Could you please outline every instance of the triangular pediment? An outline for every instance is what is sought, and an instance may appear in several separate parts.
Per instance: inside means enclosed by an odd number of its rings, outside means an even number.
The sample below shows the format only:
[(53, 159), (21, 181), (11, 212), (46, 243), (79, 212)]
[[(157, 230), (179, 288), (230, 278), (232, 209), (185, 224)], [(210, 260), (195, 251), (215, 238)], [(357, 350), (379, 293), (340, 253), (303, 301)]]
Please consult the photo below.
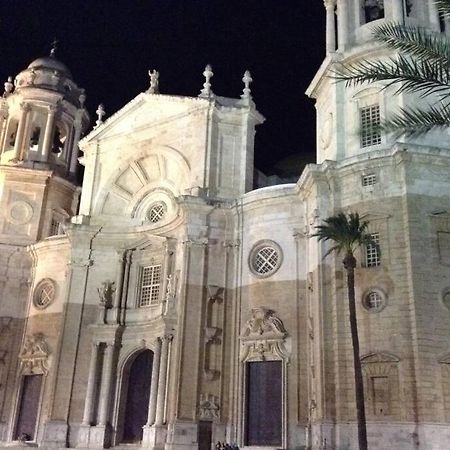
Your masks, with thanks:
[(91, 142), (99, 139), (104, 140), (120, 137), (122, 135), (130, 135), (130, 133), (154, 127), (167, 125), (192, 113), (193, 111), (206, 108), (209, 104), (209, 100), (193, 97), (185, 97), (154, 94), (141, 93), (126, 105), (89, 133), (79, 144), (82, 149)]

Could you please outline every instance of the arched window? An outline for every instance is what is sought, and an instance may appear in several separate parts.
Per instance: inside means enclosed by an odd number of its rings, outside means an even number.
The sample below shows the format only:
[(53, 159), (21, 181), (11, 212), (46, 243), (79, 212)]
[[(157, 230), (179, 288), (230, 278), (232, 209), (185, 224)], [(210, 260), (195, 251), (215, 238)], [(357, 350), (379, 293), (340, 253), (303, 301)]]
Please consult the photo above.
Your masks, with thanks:
[(365, 23), (368, 23), (380, 19), (384, 18), (384, 0), (363, 0), (363, 7), (364, 11)]

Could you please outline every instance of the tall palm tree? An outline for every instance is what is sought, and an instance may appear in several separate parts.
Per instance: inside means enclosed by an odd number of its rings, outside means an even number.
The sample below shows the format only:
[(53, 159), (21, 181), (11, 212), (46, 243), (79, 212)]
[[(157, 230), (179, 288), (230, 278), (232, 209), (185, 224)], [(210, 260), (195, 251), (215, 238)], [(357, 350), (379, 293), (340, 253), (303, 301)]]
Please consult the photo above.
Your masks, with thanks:
[(334, 244), (327, 252), (324, 257), (333, 252), (344, 255), (343, 264), (347, 274), (347, 284), (349, 307), (349, 315), (353, 352), (355, 384), (355, 393), (357, 413), (358, 435), (359, 450), (367, 450), (367, 438), (366, 421), (364, 399), (364, 390), (360, 356), (355, 297), (355, 283), (354, 270), (356, 266), (356, 259), (354, 255), (356, 248), (360, 246), (369, 244), (374, 245), (372, 238), (367, 232), (368, 221), (361, 221), (358, 213), (350, 213), (348, 216), (343, 213), (324, 219), (324, 224), (316, 227), (317, 231), (313, 236), (317, 237), (319, 241), (332, 241)]
[[(385, 83), (386, 87), (392, 86), (396, 88), (395, 94), (406, 93), (418, 93), (423, 97), (435, 96), (436, 101), (427, 108), (411, 107), (400, 108), (398, 112), (384, 122), (381, 126), (388, 131), (394, 131), (408, 135), (414, 135), (423, 134), (436, 127), (446, 127), (450, 125), (450, 42), (445, 34), (418, 27), (388, 22), (374, 28), (373, 33), (374, 39), (388, 48), (397, 51), (397, 55), (386, 60), (371, 59), (349, 64), (344, 63), (335, 69), (336, 79), (345, 81), (348, 86), (380, 81)], [(445, 18), (450, 17), (450, 0), (436, 0), (435, 3), (441, 16)]]

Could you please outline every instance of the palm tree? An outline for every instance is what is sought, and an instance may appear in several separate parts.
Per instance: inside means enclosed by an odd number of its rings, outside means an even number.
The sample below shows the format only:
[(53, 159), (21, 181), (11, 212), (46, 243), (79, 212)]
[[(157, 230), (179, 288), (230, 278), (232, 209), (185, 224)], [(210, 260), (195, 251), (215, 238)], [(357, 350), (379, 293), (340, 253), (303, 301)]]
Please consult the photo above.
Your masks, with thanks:
[(356, 248), (360, 246), (369, 244), (374, 245), (371, 236), (367, 233), (368, 221), (361, 221), (358, 213), (350, 213), (348, 216), (343, 213), (324, 219), (324, 224), (316, 227), (317, 231), (313, 236), (318, 237), (318, 241), (332, 241), (334, 244), (323, 257), (325, 257), (332, 252), (342, 253), (344, 255), (343, 264), (347, 274), (347, 284), (349, 307), (349, 315), (353, 352), (355, 384), (355, 393), (357, 413), (358, 435), (359, 450), (367, 450), (367, 436), (364, 397), (364, 389), (360, 357), (355, 298), (355, 285), (354, 270), (356, 266), (356, 259), (354, 255)]
[[(348, 64), (344, 63), (335, 69), (335, 77), (339, 80), (345, 81), (347, 86), (351, 86), (374, 82), (384, 82), (386, 87), (392, 86), (396, 88), (395, 94), (406, 93), (418, 93), (422, 97), (433, 97), (437, 101), (427, 108), (403, 107), (389, 119), (384, 121), (382, 127), (388, 131), (395, 131), (409, 136), (423, 134), (437, 127), (446, 127), (450, 125), (450, 42), (445, 34), (418, 27), (395, 23), (386, 23), (372, 29), (374, 39), (388, 48), (397, 51), (397, 55), (386, 60), (367, 60)], [(450, 17), (450, 0), (435, 0), (440, 15), (444, 18)]]

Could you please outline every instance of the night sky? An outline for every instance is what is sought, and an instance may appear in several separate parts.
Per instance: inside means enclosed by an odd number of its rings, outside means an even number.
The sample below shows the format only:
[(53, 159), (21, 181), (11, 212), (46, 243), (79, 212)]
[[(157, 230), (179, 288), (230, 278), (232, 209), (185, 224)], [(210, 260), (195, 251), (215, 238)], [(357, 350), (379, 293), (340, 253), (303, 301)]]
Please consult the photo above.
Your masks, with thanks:
[(86, 89), (88, 109), (94, 122), (96, 106), (104, 102), (108, 117), (149, 86), (148, 68), (160, 71), (160, 93), (165, 94), (197, 96), (204, 81), (202, 73), (206, 64), (211, 64), (213, 69), (212, 89), (218, 95), (238, 98), (242, 91), (242, 75), (249, 68), (253, 77), (252, 94), (257, 108), (268, 120), (258, 128), (255, 150), (255, 165), (268, 174), (282, 170), (276, 163), (288, 156), (295, 155), (284, 168), (288, 167), (300, 173), (299, 160), (313, 162), (315, 153), (315, 114), (313, 101), (305, 96), (304, 92), (324, 57), (324, 28), (325, 14), (323, 0), (59, 0), (0, 0), (0, 77), (2, 82), (10, 75), (15, 75), (37, 57), (47, 55), (54, 37), (58, 38), (57, 58), (67, 65), (78, 85)]

